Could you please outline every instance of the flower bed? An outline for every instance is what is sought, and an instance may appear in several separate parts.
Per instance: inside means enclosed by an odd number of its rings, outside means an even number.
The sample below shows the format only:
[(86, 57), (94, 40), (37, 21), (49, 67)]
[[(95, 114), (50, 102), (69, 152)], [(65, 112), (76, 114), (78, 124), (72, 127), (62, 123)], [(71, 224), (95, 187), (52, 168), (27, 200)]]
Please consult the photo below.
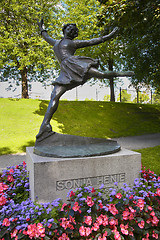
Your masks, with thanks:
[(105, 195), (105, 190), (102, 185), (98, 191), (91, 187), (81, 187), (74, 192), (70, 191), (68, 194), (68, 201), (63, 204), (59, 198), (50, 203), (39, 204), (36, 202), (32, 202), (29, 197), (29, 185), (25, 161), (23, 164), (13, 167), (9, 167), (0, 177), (0, 240), (15, 239), (35, 239), (46, 240), (53, 239), (57, 240), (82, 239), (89, 239), (105, 240), (118, 239), (137, 240), (160, 239), (160, 178), (149, 170), (142, 169), (140, 179), (135, 179), (134, 186), (131, 188), (124, 184), (123, 188), (117, 190), (117, 183), (115, 183), (115, 189), (110, 189), (110, 195)]

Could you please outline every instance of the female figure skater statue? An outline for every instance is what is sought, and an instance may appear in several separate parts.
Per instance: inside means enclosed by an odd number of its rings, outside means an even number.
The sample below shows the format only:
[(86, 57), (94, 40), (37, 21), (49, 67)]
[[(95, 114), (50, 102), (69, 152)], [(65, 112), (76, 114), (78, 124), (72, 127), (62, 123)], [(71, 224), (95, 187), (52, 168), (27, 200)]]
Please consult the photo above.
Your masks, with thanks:
[(38, 142), (54, 133), (50, 124), (50, 121), (58, 106), (60, 97), (67, 91), (77, 86), (82, 85), (89, 79), (93, 77), (101, 79), (113, 77), (120, 77), (131, 76), (135, 73), (131, 72), (118, 72), (112, 71), (102, 72), (98, 70), (99, 63), (97, 59), (93, 59), (88, 57), (80, 56), (73, 56), (77, 49), (95, 45), (102, 43), (114, 37), (117, 32), (118, 28), (114, 28), (114, 29), (110, 34), (100, 37), (89, 40), (74, 40), (78, 35), (78, 29), (76, 24), (65, 24), (62, 29), (64, 36), (61, 40), (57, 40), (53, 39), (48, 35), (46, 30), (43, 27), (43, 18), (38, 24), (41, 34), (46, 41), (53, 46), (53, 49), (58, 60), (60, 64), (60, 74), (58, 78), (53, 82), (54, 88), (51, 94), (51, 98), (41, 126), (39, 132), (36, 137)]

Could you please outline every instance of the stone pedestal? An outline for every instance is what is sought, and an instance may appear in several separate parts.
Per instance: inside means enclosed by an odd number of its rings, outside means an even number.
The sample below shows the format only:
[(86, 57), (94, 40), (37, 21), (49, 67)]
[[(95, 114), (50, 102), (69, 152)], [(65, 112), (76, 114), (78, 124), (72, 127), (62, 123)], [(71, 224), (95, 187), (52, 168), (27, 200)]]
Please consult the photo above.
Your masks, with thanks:
[(52, 202), (55, 198), (60, 198), (65, 202), (67, 198), (67, 193), (72, 189), (73, 191), (77, 188), (85, 184), (87, 186), (93, 186), (95, 189), (100, 187), (103, 183), (107, 191), (110, 187), (114, 187), (114, 182), (118, 182), (118, 186), (121, 187), (125, 183), (132, 185), (134, 181), (134, 179), (139, 177), (139, 173), (141, 168), (141, 154), (136, 152), (131, 151), (126, 149), (122, 149), (117, 153), (101, 156), (88, 157), (70, 158), (61, 158), (45, 157), (39, 156), (33, 153), (33, 147), (29, 147), (26, 149), (27, 153), (27, 169), (29, 172), (29, 177), (31, 193), (31, 198), (34, 202), (37, 196), (39, 202)]

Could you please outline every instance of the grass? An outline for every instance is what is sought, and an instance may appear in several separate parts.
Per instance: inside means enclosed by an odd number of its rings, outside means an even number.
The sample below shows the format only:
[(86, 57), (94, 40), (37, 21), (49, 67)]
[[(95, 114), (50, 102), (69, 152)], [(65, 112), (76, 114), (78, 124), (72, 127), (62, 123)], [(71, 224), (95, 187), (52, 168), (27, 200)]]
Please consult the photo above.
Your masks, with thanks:
[[(61, 101), (58, 109), (51, 122), (54, 131), (67, 134), (92, 137), (109, 138), (124, 136), (132, 136), (153, 133), (160, 132), (160, 105), (152, 105), (132, 104), (116, 103), (89, 101)], [(38, 132), (41, 123), (49, 102), (44, 100), (22, 99), (8, 99), (0, 98), (0, 155), (7, 154), (25, 152), (26, 146), (34, 146), (35, 141), (35, 137)], [(147, 153), (142, 149), (142, 163), (148, 167), (146, 161), (151, 165), (153, 156), (156, 156), (157, 162), (154, 168), (156, 169), (159, 163), (160, 159), (156, 154), (160, 153), (160, 148), (157, 147), (152, 154), (150, 148)], [(143, 160), (143, 155), (147, 157)]]
[(158, 175), (160, 175), (160, 144), (159, 146), (147, 148), (135, 150), (137, 152), (141, 153), (141, 155), (142, 165), (146, 167), (146, 169), (150, 169), (156, 173)]

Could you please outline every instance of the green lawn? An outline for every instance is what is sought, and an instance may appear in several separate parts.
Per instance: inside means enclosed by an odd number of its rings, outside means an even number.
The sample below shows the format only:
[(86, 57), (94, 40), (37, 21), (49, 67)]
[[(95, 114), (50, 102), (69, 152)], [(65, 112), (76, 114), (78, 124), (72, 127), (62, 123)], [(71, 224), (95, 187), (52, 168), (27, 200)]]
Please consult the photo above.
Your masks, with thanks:
[(142, 165), (146, 167), (146, 169), (150, 169), (156, 173), (158, 175), (160, 175), (160, 144), (159, 146), (147, 148), (135, 150), (137, 152), (141, 153), (141, 155)]
[[(123, 103), (98, 102), (94, 101), (60, 101), (59, 107), (51, 122), (54, 131), (62, 133), (82, 136), (106, 138), (110, 138), (124, 136), (130, 136), (146, 134), (160, 132), (160, 105), (125, 104)], [(6, 99), (0, 98), (0, 155), (5, 154), (24, 152), (27, 146), (34, 146), (35, 141), (35, 137), (38, 132), (41, 123), (49, 102), (44, 100), (22, 99)], [(157, 147), (138, 150), (137, 151), (142, 153), (142, 164), (153, 169), (158, 174), (160, 174), (160, 146)]]
[[(51, 122), (54, 131), (62, 133), (82, 136), (106, 138), (111, 137), (129, 136), (160, 132), (160, 105), (154, 105), (129, 104), (119, 103), (100, 102), (92, 101), (61, 101), (58, 109)], [(35, 141), (35, 137), (38, 132), (41, 123), (49, 101), (28, 99), (8, 99), (0, 98), (0, 154), (4, 154), (24, 152), (27, 146), (33, 146)]]

